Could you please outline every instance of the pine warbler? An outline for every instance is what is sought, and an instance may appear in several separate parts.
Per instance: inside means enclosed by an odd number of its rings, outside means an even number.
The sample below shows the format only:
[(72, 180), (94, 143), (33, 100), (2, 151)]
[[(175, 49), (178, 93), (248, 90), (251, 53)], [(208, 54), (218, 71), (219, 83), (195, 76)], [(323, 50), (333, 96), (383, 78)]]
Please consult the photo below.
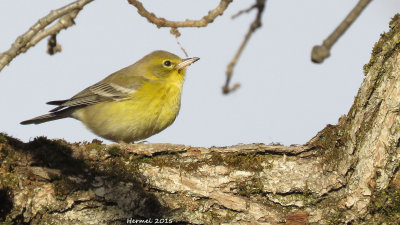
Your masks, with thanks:
[(46, 104), (57, 105), (50, 113), (21, 122), (21, 124), (38, 124), (54, 120), (71, 117), (79, 120), (89, 128), (93, 133), (104, 138), (117, 142), (124, 142), (128, 143), (144, 139), (158, 133), (166, 128), (173, 123), (180, 109), (182, 87), (186, 71), (186, 67), (200, 59), (196, 57), (184, 59), (165, 51), (154, 51), (133, 64), (110, 75), (101, 81), (85, 89), (69, 99), (65, 100), (51, 101)]

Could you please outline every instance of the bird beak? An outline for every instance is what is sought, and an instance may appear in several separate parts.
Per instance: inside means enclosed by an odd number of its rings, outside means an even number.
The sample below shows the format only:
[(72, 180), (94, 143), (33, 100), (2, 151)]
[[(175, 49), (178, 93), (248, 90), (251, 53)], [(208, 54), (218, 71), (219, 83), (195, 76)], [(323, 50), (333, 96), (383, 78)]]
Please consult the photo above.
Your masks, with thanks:
[(184, 69), (188, 66), (199, 60), (201, 58), (195, 57), (191, 58), (187, 58), (182, 60), (182, 62), (181, 62), (174, 67), (179, 71), (177, 72), (179, 72)]

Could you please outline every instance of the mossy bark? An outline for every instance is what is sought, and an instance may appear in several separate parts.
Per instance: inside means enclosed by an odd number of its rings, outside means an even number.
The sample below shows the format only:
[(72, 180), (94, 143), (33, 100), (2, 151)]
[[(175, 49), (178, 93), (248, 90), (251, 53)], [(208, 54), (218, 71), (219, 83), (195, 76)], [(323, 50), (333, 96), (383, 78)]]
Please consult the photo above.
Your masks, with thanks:
[(390, 24), (390, 31), (384, 34), (374, 47), (370, 62), (364, 67), (366, 76), (349, 113), (341, 117), (337, 125), (329, 125), (303, 146), (288, 146), (256, 144), (206, 148), (168, 144), (140, 144), (107, 146), (98, 141), (71, 144), (60, 140), (51, 140), (41, 137), (26, 144), (4, 134), (0, 136), (0, 220), (7, 224), (18, 223), (47, 224), (125, 224), (129, 222), (156, 222), (189, 224), (235, 224), (348, 224), (396, 224), (400, 219), (400, 26), (400, 16), (396, 15)]

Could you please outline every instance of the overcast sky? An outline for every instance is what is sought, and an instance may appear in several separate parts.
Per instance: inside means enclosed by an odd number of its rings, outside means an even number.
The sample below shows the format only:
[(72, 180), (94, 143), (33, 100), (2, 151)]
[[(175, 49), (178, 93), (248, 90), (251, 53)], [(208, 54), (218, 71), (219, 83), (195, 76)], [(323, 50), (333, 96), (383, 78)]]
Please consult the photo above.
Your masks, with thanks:
[[(196, 56), (202, 59), (188, 69), (182, 97), (181, 111), (175, 122), (167, 129), (147, 140), (151, 142), (163, 142), (201, 146), (217, 146), (259, 142), (266, 143), (277, 142), (288, 145), (305, 143), (328, 124), (336, 124), (339, 117), (348, 112), (364, 76), (362, 66), (368, 62), (373, 45), (378, 40), (380, 33), (388, 30), (388, 22), (395, 13), (400, 11), (399, 0), (372, 1), (365, 11), (333, 48), (330, 57), (321, 66), (310, 62), (310, 53), (313, 46), (321, 43), (340, 22), (358, 1), (354, 0), (307, 0), (268, 1), (262, 20), (263, 26), (253, 36), (236, 66), (232, 83), (241, 83), (241, 88), (227, 96), (221, 95), (221, 88), (225, 80), (225, 70), (254, 18), (256, 11), (244, 15), (232, 21), (230, 17), (236, 12), (247, 7), (255, 1), (235, 0), (224, 14), (206, 28), (195, 28), (179, 29), (182, 34), (180, 41), (191, 57)], [(46, 40), (14, 60), (0, 74), (0, 131), (26, 141), (42, 135), (52, 138), (62, 138), (68, 141), (90, 141), (96, 137), (77, 120), (65, 119), (39, 125), (22, 126), (19, 122), (45, 113), (52, 108), (44, 103), (51, 100), (66, 99), (113, 72), (133, 63), (153, 50), (166, 50), (185, 57), (167, 28), (159, 29), (137, 14), (136, 9), (125, 1), (96, 0), (85, 7), (77, 17), (75, 26), (61, 32), (57, 37), (64, 51), (52, 57), (46, 54)], [(58, 0), (1, 0), (0, 5), (0, 52), (7, 50), (16, 38), (52, 9), (60, 8), (72, 1)], [(145, 0), (143, 5), (160, 16), (176, 20), (199, 19), (217, 5), (219, 1), (171, 0)]]

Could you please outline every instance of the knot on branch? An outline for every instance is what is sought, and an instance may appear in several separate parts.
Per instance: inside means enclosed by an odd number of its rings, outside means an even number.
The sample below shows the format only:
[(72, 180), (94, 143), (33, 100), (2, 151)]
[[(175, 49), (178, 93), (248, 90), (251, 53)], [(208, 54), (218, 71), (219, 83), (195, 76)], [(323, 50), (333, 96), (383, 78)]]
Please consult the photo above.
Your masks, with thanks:
[(327, 58), (330, 56), (330, 52), (329, 47), (328, 49), (325, 45), (319, 46), (321, 45), (317, 45), (313, 47), (311, 55), (312, 62), (317, 63), (321, 63)]

